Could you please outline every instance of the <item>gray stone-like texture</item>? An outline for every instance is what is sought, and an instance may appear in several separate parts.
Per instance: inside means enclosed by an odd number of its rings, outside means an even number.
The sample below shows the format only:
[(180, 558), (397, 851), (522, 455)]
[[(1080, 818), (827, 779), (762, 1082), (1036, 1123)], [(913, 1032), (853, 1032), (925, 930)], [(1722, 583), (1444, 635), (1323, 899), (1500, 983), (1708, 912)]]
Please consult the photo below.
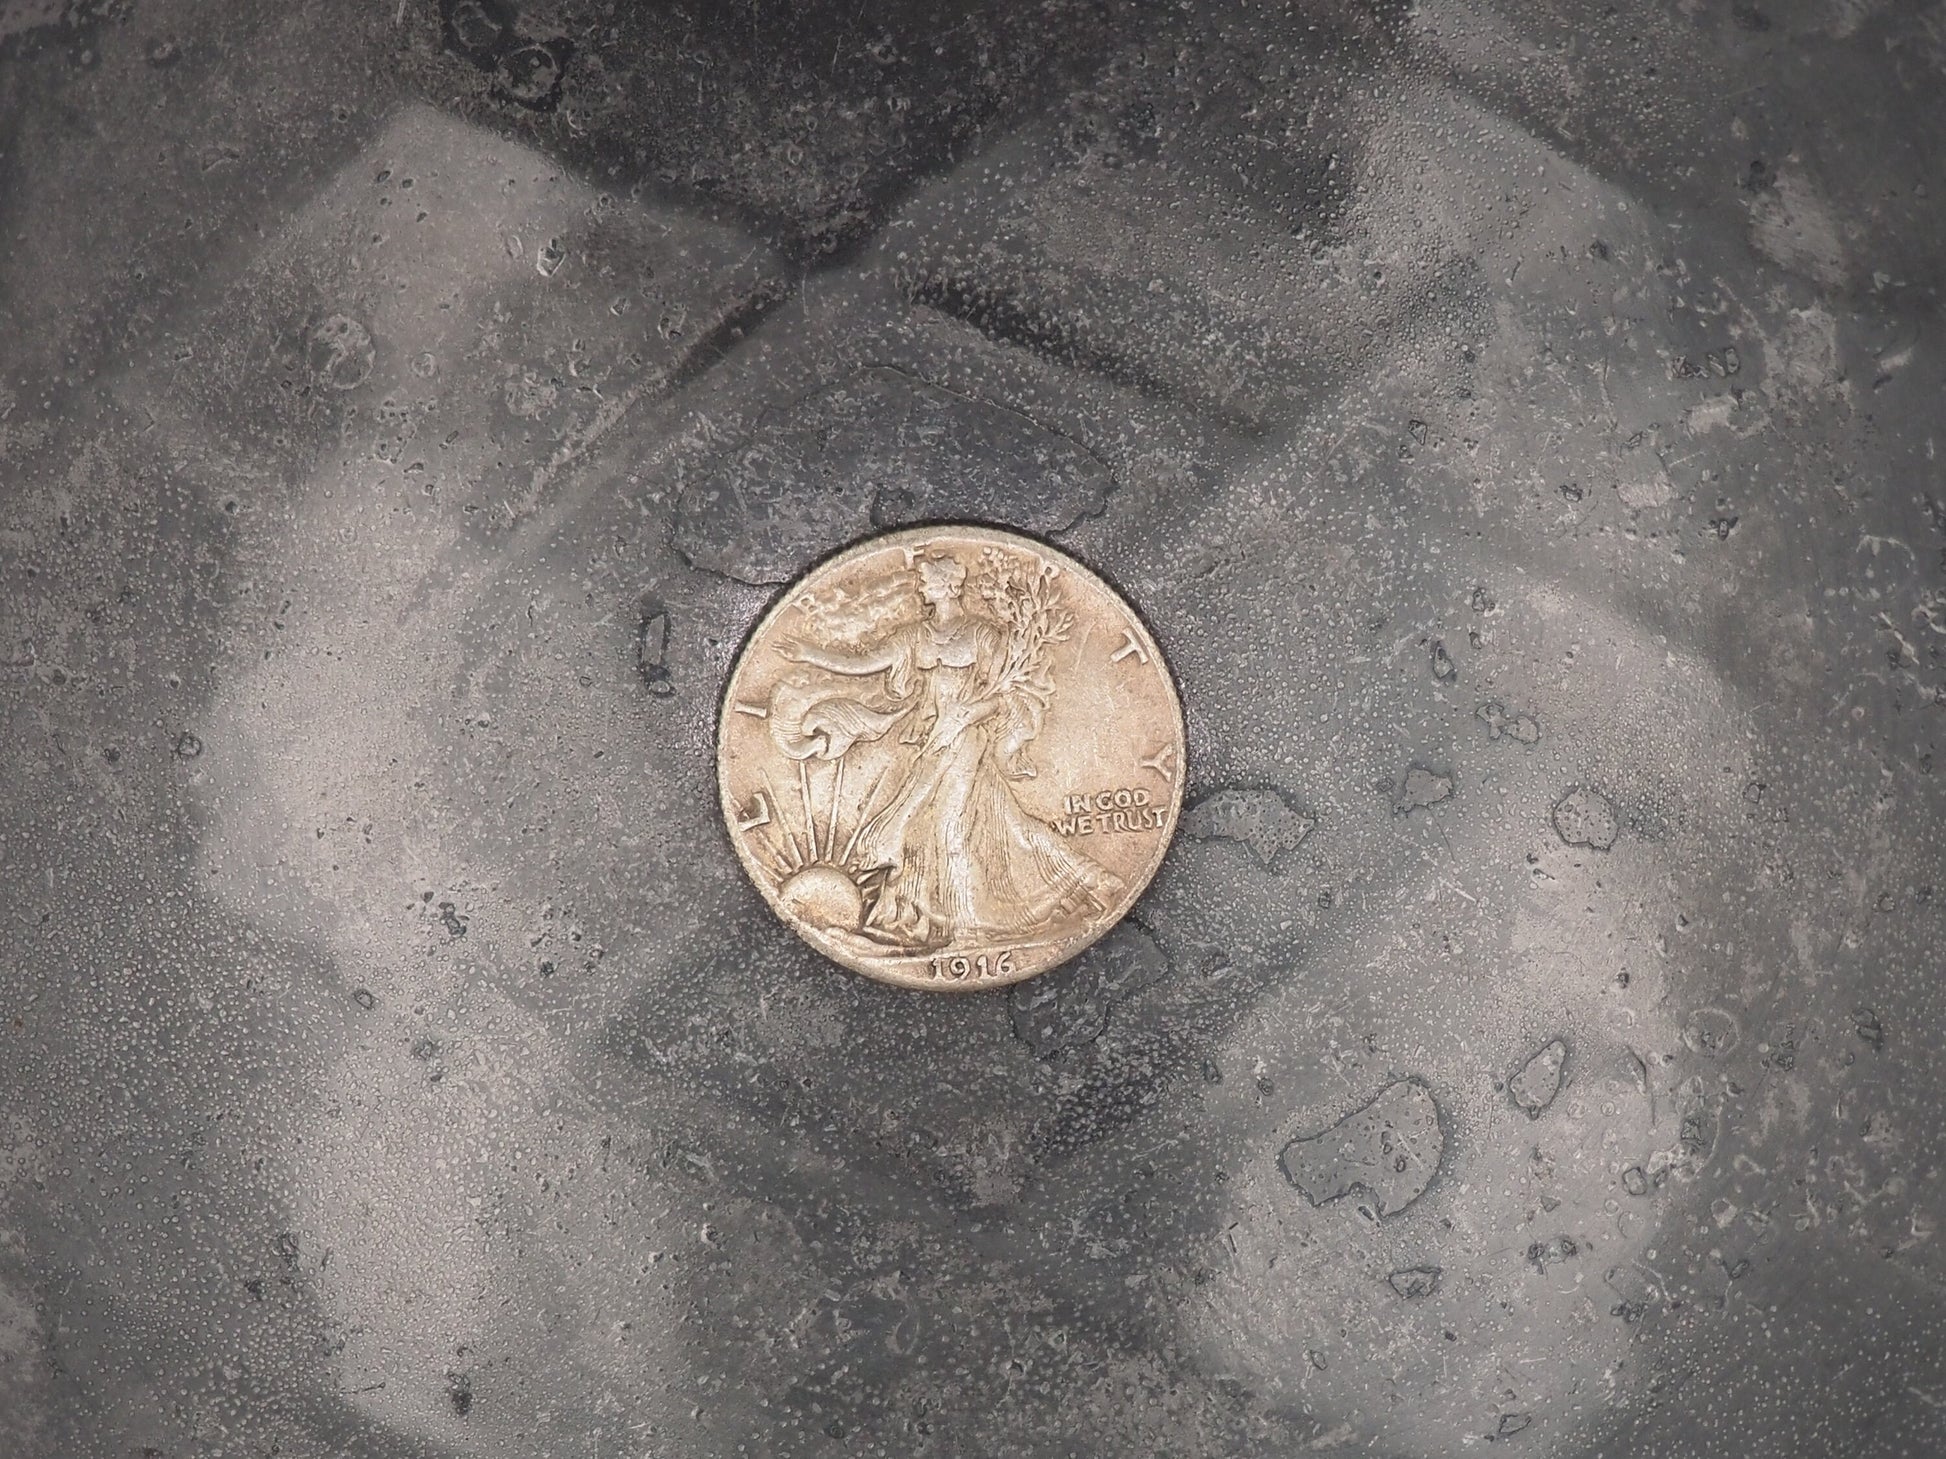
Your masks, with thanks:
[(1070, 529), (1082, 517), (1101, 513), (1115, 484), (1107, 466), (1095, 455), (1016, 411), (941, 389), (895, 369), (877, 365), (750, 426), (748, 443), (701, 467), (684, 487), (676, 509), (675, 541), (692, 564), (754, 583), (781, 583), (797, 576), (808, 562), (870, 531), (929, 521), (995, 521), (1044, 536)]
[[(1938, 461), (1946, 98), (1936, 6), (1871, 3), (1142, 6), (1113, 0), (617, 5), (591, 0), (26, 0), (0, 20), (0, 1456), (239, 1456), (1389, 1455), (1740, 1459), (1936, 1454), (1946, 1385), (1945, 1155), (1945, 491)], [(838, 972), (780, 927), (738, 869), (717, 810), (711, 745), (726, 665), (765, 604), (812, 558), (879, 524), (961, 513), (1055, 536), (1136, 603), (1179, 678), (1194, 791), (1277, 786), (1238, 842), (1178, 845), (1125, 930), (1039, 988), (928, 1000)], [(1540, 1120), (1506, 1086), (1554, 1038), (1572, 1055)]]

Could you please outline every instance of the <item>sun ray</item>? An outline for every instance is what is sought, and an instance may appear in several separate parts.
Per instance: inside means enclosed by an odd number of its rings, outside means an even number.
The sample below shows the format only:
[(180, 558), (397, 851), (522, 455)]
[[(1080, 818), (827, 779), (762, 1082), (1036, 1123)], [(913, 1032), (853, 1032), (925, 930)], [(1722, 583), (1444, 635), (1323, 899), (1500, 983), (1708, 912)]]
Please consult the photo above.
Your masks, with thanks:
[(878, 775), (861, 801), (859, 811), (859, 821), (848, 841), (839, 863), (848, 866), (869, 819), (867, 814), (891, 767), (891, 761), (887, 760), (881, 767)]
[(809, 786), (808, 761), (801, 759), (797, 761), (801, 803), (804, 811), (806, 833), (810, 850), (809, 860), (815, 862), (819, 859), (816, 820), (813, 809)]
[(789, 865), (772, 837), (765, 836), (760, 842), (754, 841), (749, 845), (759, 861), (776, 880), (781, 881), (789, 874)]
[(842, 790), (844, 761), (841, 755), (833, 763), (833, 786), (831, 794), (831, 810), (826, 849), (828, 857), (837, 847)]
[(786, 832), (781, 845), (775, 832), (766, 832), (766, 846), (780, 870), (786, 873), (794, 867), (797, 860), (794, 849)]
[(806, 863), (806, 859), (799, 848), (796, 837), (783, 816), (782, 807), (784, 803), (777, 795), (767, 775), (763, 774), (761, 778), (770, 795), (770, 804), (778, 808), (777, 825), (784, 835), (788, 848), (792, 870), (801, 869)]

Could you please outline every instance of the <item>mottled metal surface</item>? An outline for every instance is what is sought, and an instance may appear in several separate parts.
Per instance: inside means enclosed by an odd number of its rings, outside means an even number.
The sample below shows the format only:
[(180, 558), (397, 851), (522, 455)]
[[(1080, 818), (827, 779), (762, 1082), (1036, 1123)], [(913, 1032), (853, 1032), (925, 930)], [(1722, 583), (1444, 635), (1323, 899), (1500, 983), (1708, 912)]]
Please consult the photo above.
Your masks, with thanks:
[(726, 836), (769, 907), (816, 950), (840, 966), (894, 985), (932, 993), (1004, 988), (1071, 962), (1123, 920), (1158, 872), (1172, 844), (1184, 793), (1185, 731), (1179, 697), (1159, 647), (1137, 613), (1090, 569), (1038, 539), (988, 526), (928, 525), (872, 535), (798, 577), (748, 634), (721, 696), (715, 763)]
[[(1946, 484), (1939, 461), (1946, 22), (1936, 4), (1841, 0), (1707, 4), (857, 5), (6, 0), (0, 7), (0, 913), (0, 1452), (17, 1456), (1456, 1454), (1479, 1444), (1550, 1456), (1936, 1455), (1946, 1434), (1942, 734), (1946, 732)], [(712, 722), (728, 660), (779, 582), (872, 525), (948, 516), (1037, 529), (1108, 576), (1148, 617), (1183, 689), (1192, 765), (1184, 832), (1134, 919), (1072, 967), (1007, 993), (927, 1000), (835, 971), (773, 919), (734, 862), (713, 801)]]

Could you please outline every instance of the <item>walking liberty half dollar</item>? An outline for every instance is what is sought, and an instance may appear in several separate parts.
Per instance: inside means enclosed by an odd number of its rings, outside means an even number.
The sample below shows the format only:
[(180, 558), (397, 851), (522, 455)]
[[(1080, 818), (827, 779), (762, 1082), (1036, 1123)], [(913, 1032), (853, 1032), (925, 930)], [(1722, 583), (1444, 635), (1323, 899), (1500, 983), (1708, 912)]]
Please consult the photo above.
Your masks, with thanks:
[(1184, 772), (1184, 728), (1177, 692), (1157, 645), (1133, 610), (1098, 577), (1060, 551), (997, 529), (951, 527), (903, 530), (868, 540), (823, 563), (797, 582), (757, 625), (731, 674), (719, 719), (718, 764), (722, 808), (739, 857), (774, 910), (821, 953), (862, 974), (907, 987), (952, 990), (1016, 983), (1068, 959), (1111, 929), (1154, 876), (1178, 821)]

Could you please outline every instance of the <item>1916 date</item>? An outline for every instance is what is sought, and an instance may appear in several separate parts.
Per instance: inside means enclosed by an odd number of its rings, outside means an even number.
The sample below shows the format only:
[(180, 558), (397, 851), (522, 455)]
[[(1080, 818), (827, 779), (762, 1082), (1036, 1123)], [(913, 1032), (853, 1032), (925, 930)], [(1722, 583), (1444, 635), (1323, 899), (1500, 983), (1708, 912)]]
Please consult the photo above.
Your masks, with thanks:
[(1015, 971), (1012, 949), (992, 954), (935, 954), (928, 959), (930, 976), (938, 981), (968, 983), (1012, 976)]

